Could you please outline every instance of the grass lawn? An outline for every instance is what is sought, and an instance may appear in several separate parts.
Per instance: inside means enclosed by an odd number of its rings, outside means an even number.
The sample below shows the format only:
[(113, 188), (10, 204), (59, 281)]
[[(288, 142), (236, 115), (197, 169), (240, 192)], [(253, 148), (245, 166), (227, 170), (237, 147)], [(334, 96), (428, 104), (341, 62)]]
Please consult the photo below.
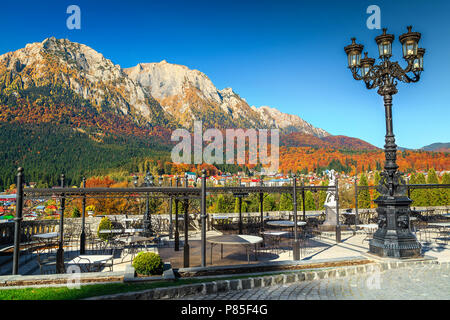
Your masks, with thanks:
[(207, 282), (218, 280), (257, 277), (261, 275), (250, 275), (246, 276), (239, 276), (223, 278), (191, 279), (181, 279), (174, 281), (162, 281), (147, 283), (136, 283), (132, 284), (122, 283), (113, 283), (81, 285), (79, 289), (75, 288), (69, 288), (65, 286), (59, 287), (26, 288), (20, 289), (0, 289), (0, 300), (72, 300), (105, 295), (128, 292), (139, 291), (155, 288), (162, 287), (176, 286), (188, 284)]

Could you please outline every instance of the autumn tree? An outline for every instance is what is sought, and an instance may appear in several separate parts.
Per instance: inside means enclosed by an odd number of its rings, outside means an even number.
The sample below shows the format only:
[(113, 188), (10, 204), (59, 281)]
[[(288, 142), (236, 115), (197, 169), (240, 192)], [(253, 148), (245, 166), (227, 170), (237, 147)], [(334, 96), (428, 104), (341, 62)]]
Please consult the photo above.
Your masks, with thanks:
[[(358, 207), (361, 208), (370, 208), (371, 201), (369, 189), (363, 189), (358, 191)], [(368, 186), (368, 181), (366, 176), (363, 172), (360, 177), (359, 186)]]
[(282, 193), (284, 194), (281, 194), (279, 205), (279, 210), (282, 211), (292, 211), (293, 209), (293, 202), (291, 194), (286, 193)]

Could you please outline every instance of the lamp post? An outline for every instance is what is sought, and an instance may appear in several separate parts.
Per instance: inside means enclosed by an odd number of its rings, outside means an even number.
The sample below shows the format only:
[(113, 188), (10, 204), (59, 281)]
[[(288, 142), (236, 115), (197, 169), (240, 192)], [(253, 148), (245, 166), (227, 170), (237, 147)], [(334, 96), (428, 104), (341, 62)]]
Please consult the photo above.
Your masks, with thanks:
[(352, 43), (344, 48), (348, 58), (348, 65), (355, 80), (363, 80), (367, 89), (378, 88), (378, 94), (382, 96), (384, 100), (386, 125), (385, 146), (385, 164), (377, 190), (381, 195), (374, 201), (378, 206), (377, 210), (378, 216), (378, 228), (369, 244), (369, 252), (379, 256), (400, 258), (415, 257), (421, 256), (421, 245), (409, 228), (409, 219), (411, 199), (406, 196), (407, 187), (401, 173), (397, 170), (396, 157), (397, 148), (393, 131), (392, 112), (392, 96), (398, 92), (396, 86), (398, 81), (409, 83), (419, 81), (420, 75), (423, 70), (423, 57), (426, 49), (417, 48), (421, 33), (411, 31), (412, 27), (408, 25), (407, 32), (399, 37), (403, 50), (403, 57), (407, 63), (407, 67), (403, 69), (398, 62), (389, 61), (392, 55), (392, 46), (394, 35), (386, 33), (387, 29), (383, 29), (383, 33), (375, 38), (379, 51), (380, 64), (375, 64), (375, 59), (367, 58), (367, 52), (362, 60), (361, 55), (364, 46), (355, 43), (355, 38), (351, 39)]

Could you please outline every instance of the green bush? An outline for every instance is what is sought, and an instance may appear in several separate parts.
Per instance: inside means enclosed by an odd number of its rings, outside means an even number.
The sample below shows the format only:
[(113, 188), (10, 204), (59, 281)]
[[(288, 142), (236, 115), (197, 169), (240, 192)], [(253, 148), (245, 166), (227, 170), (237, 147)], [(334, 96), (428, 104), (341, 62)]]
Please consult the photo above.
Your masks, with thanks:
[(72, 218), (77, 218), (81, 217), (81, 213), (80, 210), (76, 207), (75, 206), (72, 210), (72, 215), (71, 213)]
[(140, 252), (133, 260), (133, 266), (136, 272), (136, 273), (144, 275), (159, 275), (163, 273), (163, 262), (161, 258), (158, 254), (151, 252)]
[(110, 234), (104, 233), (100, 233), (101, 230), (111, 230), (112, 228), (112, 224), (111, 220), (107, 217), (103, 217), (100, 222), (97, 230), (97, 234), (100, 239), (104, 240), (108, 240), (110, 236)]

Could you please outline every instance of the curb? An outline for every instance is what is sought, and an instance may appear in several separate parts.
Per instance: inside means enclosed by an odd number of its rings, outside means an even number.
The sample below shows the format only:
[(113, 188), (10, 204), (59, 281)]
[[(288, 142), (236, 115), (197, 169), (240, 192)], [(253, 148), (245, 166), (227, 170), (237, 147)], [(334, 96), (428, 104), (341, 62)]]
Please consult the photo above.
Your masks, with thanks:
[(330, 269), (318, 269), (315, 271), (292, 271), (288, 273), (266, 276), (228, 280), (223, 280), (194, 284), (183, 285), (181, 286), (151, 289), (137, 292), (132, 292), (94, 297), (88, 298), (84, 300), (155, 300), (174, 299), (201, 294), (205, 295), (230, 291), (235, 290), (240, 290), (251, 289), (276, 285), (290, 284), (295, 282), (316, 280), (330, 278), (340, 278), (353, 275), (371, 272), (377, 272), (411, 266), (434, 264), (437, 265), (450, 265), (450, 262), (440, 262), (436, 260), (425, 260), (421, 261), (399, 261), (375, 263), (356, 266), (337, 267)]

